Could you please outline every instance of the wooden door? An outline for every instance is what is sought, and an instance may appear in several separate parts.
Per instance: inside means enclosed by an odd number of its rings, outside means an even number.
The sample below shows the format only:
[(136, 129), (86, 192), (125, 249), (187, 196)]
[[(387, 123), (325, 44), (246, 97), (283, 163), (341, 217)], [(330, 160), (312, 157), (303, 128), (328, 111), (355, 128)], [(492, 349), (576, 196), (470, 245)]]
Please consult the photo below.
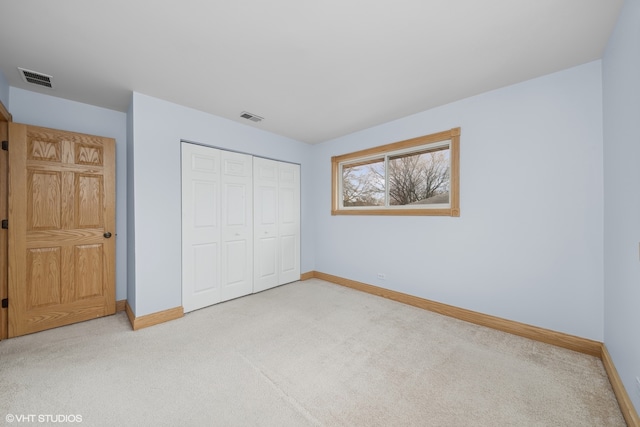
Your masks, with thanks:
[(9, 134), (9, 337), (17, 336), (115, 313), (115, 143), (113, 139), (10, 123)]
[(220, 280), (220, 249), (221, 229), (220, 212), (220, 150), (182, 142), (182, 304), (185, 313), (214, 304), (221, 301)]
[(255, 157), (254, 162), (254, 292), (262, 291), (279, 285), (278, 275), (279, 265), (278, 246), (278, 162), (271, 160)]
[(222, 226), (221, 233), (222, 250), (221, 255), (221, 302), (253, 293), (253, 223), (252, 219), (253, 209), (253, 181), (252, 156), (244, 154), (225, 151), (221, 151), (221, 180), (222, 184), (221, 217)]

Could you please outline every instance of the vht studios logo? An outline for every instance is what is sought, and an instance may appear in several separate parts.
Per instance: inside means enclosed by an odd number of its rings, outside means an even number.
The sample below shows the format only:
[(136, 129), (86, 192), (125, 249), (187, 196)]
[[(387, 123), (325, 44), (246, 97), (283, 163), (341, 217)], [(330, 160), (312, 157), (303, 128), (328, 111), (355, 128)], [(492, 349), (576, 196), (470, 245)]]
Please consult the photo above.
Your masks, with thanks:
[(36, 423), (34, 422), (43, 423), (82, 423), (82, 415), (45, 414), (7, 414), (5, 418), (6, 422), (11, 423)]

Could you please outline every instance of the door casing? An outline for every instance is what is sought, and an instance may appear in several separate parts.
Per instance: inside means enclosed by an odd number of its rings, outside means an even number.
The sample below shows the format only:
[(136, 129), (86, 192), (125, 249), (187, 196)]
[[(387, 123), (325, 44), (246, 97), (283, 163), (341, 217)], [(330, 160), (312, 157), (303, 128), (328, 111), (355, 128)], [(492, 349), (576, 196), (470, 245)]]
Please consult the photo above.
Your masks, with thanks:
[[(8, 231), (2, 228), (0, 231), (0, 300), (8, 299)], [(0, 219), (8, 219), (8, 152), (4, 150), (0, 150)], [(8, 128), (9, 124), (13, 119), (2, 103), (0, 101), (0, 141), (8, 141)], [(8, 308), (0, 308), (0, 340), (8, 338)]]

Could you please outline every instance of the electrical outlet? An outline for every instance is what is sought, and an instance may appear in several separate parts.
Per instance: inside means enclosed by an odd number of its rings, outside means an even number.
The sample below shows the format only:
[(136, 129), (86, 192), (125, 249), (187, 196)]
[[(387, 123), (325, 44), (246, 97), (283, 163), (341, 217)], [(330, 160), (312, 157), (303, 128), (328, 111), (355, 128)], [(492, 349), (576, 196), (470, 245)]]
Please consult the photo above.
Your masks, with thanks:
[(377, 278), (381, 280), (385, 280), (386, 279), (386, 275), (383, 273), (377, 273)]

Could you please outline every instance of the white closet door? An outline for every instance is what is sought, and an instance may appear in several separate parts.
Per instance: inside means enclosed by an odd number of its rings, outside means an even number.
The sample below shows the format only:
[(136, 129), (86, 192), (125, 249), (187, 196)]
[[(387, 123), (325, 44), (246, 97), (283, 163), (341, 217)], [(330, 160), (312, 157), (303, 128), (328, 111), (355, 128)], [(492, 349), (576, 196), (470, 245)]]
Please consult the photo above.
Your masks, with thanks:
[(258, 158), (254, 158), (254, 293), (300, 279), (300, 169), (299, 165)]
[(187, 143), (182, 143), (182, 255), (183, 259), (182, 290), (183, 309), (187, 312), (300, 279), (300, 166)]
[(221, 301), (220, 278), (220, 230), (221, 226), (220, 215), (220, 151), (212, 148), (182, 143), (182, 254), (183, 258), (182, 285), (182, 304), (186, 313)]
[(278, 162), (278, 223), (279, 245), (279, 277), (278, 284), (283, 284), (292, 282), (300, 279), (300, 166), (294, 164)]
[(279, 284), (278, 275), (279, 268), (278, 229), (278, 162), (255, 157), (253, 162), (254, 168), (254, 278), (253, 291), (257, 292), (271, 288)]
[(253, 210), (253, 175), (252, 156), (233, 152), (221, 151), (222, 202), (221, 200), (222, 237), (221, 300), (223, 301), (250, 294), (253, 290), (253, 222), (252, 218)]

